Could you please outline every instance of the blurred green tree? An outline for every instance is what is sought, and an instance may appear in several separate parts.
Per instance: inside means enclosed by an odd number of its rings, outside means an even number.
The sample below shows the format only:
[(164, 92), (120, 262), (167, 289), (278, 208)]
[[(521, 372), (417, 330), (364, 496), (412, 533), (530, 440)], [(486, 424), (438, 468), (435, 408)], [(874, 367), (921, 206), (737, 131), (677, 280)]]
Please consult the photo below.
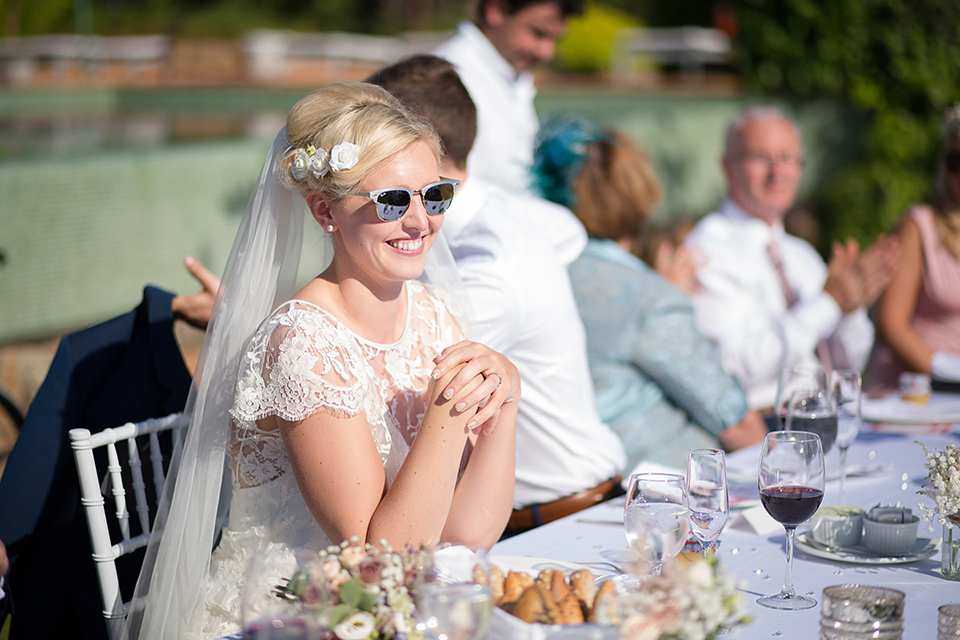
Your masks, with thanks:
[(764, 94), (792, 98), (834, 97), (854, 107), (866, 121), (858, 161), (828, 178), (811, 204), (817, 212), (824, 240), (854, 236), (863, 242), (889, 230), (907, 205), (929, 197), (938, 139), (938, 126), (943, 109), (960, 99), (960, 1), (951, 0), (740, 0), (737, 9), (739, 36), (735, 44), (739, 68), (749, 87)]

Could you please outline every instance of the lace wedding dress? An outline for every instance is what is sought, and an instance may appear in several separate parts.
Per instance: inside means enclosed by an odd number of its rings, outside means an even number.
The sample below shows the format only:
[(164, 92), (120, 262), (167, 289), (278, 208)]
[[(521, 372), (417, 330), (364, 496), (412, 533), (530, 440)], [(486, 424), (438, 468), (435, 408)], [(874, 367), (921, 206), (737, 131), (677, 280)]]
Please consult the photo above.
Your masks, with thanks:
[(323, 410), (342, 417), (364, 413), (384, 467), (388, 485), (394, 480), (422, 421), (434, 355), (462, 338), (459, 322), (436, 290), (413, 280), (407, 283), (407, 321), (404, 334), (394, 345), (375, 344), (355, 334), (329, 313), (308, 301), (292, 300), (278, 307), (257, 330), (241, 360), (233, 406), (229, 448), (232, 476), (232, 494), (229, 523), (212, 558), (202, 620), (192, 628), (202, 630), (200, 637), (216, 638), (239, 631), (240, 598), (244, 571), (251, 556), (268, 545), (319, 550), (331, 543), (303, 501), (279, 432), (260, 428), (257, 421), (274, 414), (288, 421), (298, 421)]

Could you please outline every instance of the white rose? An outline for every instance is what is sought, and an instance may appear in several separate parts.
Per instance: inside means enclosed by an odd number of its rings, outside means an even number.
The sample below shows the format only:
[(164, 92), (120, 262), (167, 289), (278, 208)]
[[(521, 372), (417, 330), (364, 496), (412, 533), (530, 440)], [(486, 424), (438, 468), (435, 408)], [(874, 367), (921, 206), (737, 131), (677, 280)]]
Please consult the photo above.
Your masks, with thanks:
[(336, 171), (341, 171), (349, 169), (357, 164), (359, 152), (359, 148), (356, 144), (348, 142), (344, 142), (336, 145), (330, 151), (329, 165), (331, 170)]
[(322, 147), (315, 149), (314, 154), (310, 157), (309, 164), (309, 171), (315, 178), (319, 179), (323, 177), (329, 172), (330, 168), (328, 161), (329, 155)]
[(335, 559), (326, 559), (321, 564), (321, 571), (324, 578), (331, 581), (339, 574), (341, 567), (339, 561)]
[(705, 560), (696, 560), (688, 566), (686, 579), (689, 584), (694, 587), (709, 589), (713, 587), (714, 580), (713, 569), (709, 562)]
[(340, 554), (340, 561), (345, 568), (352, 570), (357, 568), (366, 555), (366, 552), (364, 548), (359, 546), (350, 546), (343, 549)]
[(298, 149), (296, 153), (293, 161), (290, 167), (291, 176), (297, 181), (303, 180), (307, 174), (310, 157), (303, 149)]
[(375, 629), (375, 619), (370, 613), (361, 611), (351, 615), (334, 627), (333, 631), (340, 640), (362, 640), (371, 636)]

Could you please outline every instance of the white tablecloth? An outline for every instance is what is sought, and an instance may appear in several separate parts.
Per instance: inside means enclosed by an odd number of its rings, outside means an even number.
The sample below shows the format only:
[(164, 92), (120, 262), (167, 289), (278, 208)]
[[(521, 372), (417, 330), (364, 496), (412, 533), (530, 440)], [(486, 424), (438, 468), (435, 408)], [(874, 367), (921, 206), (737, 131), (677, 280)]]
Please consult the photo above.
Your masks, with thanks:
[[(960, 582), (947, 581), (939, 574), (940, 554), (909, 564), (883, 566), (848, 564), (813, 557), (797, 549), (794, 560), (794, 585), (797, 592), (815, 597), (819, 606), (803, 611), (778, 611), (759, 606), (755, 601), (758, 596), (779, 592), (785, 575), (784, 530), (759, 536), (735, 513), (721, 536), (718, 555), (722, 564), (742, 581), (749, 614), (755, 620), (727, 637), (750, 638), (818, 639), (823, 587), (852, 583), (891, 587), (906, 592), (903, 640), (934, 640), (937, 636), (938, 605), (960, 601)], [(848, 453), (848, 466), (880, 463), (890, 468), (876, 475), (846, 479), (846, 503), (868, 509), (875, 504), (900, 502), (918, 512), (917, 503), (927, 499), (916, 494), (926, 475), (924, 450), (913, 441), (920, 440), (932, 449), (960, 443), (957, 431), (942, 433), (920, 426), (897, 427), (899, 433), (875, 432), (873, 425), (866, 425)], [(581, 563), (616, 560), (628, 550), (621, 525), (597, 521), (622, 522), (622, 497), (498, 543), (491, 552), (495, 556), (527, 556)], [(756, 468), (759, 461), (759, 446), (728, 455), (730, 468)], [(830, 480), (826, 485), (824, 504), (839, 503), (839, 480)], [(920, 522), (920, 536), (939, 538), (942, 530), (937, 522), (934, 532), (927, 532), (927, 522)], [(827, 473), (839, 466), (836, 450), (827, 455)], [(597, 573), (603, 570), (598, 566), (591, 566)]]

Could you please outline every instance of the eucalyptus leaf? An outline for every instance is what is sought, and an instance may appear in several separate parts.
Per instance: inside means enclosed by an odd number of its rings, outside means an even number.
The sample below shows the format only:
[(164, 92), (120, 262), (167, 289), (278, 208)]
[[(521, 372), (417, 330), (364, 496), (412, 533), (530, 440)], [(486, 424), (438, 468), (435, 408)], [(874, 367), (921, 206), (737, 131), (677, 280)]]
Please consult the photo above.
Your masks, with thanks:
[(339, 594), (341, 602), (355, 608), (359, 608), (364, 589), (363, 588), (363, 582), (358, 578), (352, 578), (340, 586)]
[(330, 627), (335, 626), (344, 620), (349, 616), (356, 612), (356, 608), (346, 604), (341, 603), (336, 605), (329, 610), (329, 615)]

